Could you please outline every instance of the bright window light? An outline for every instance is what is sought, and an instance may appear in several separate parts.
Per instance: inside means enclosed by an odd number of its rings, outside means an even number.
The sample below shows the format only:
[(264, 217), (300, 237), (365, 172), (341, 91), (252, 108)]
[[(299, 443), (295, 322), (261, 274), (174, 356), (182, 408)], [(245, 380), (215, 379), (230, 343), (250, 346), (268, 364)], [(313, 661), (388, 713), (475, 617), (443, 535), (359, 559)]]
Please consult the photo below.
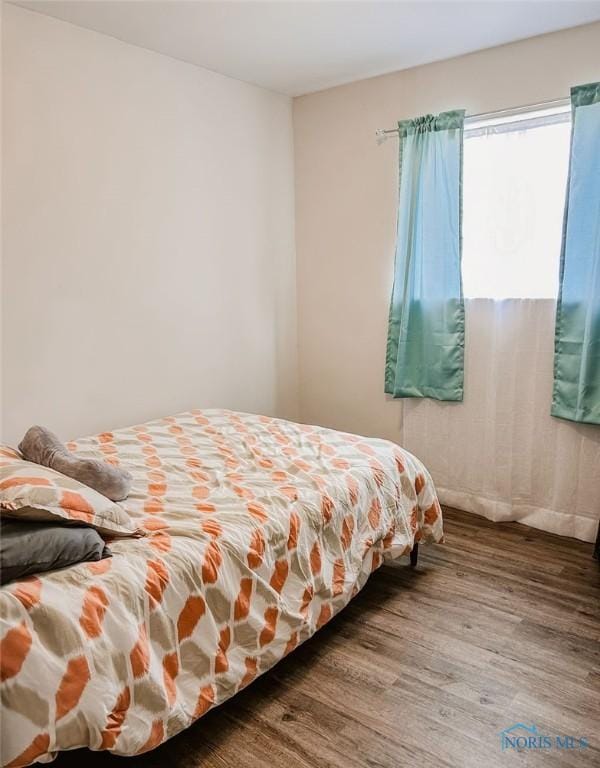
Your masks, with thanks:
[(570, 128), (570, 111), (567, 105), (551, 109), (523, 110), (490, 120), (468, 121), (465, 125), (463, 185), (463, 245), (462, 268), (464, 296), (468, 298), (557, 298), (561, 240), (569, 156)]

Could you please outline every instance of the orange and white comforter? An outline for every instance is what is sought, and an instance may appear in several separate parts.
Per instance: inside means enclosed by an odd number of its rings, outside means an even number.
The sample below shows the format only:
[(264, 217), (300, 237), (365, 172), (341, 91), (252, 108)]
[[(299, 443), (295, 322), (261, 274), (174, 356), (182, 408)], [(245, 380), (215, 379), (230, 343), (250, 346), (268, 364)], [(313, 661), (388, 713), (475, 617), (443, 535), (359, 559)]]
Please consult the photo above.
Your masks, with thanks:
[(89, 563), (7, 585), (0, 590), (0, 632), (2, 715), (2, 765), (17, 766), (50, 759), (56, 751), (84, 746), (130, 756), (153, 748), (238, 691), (317, 631), (353, 597), (384, 558), (407, 554), (416, 540), (440, 541), (443, 533), (440, 509), (430, 477), (418, 460), (392, 443), (264, 417), (225, 411), (196, 411), (73, 442), (68, 446), (86, 456), (102, 457), (126, 467), (134, 476), (133, 492), (124, 505), (138, 524), (148, 530), (147, 538), (113, 541), (113, 559)]

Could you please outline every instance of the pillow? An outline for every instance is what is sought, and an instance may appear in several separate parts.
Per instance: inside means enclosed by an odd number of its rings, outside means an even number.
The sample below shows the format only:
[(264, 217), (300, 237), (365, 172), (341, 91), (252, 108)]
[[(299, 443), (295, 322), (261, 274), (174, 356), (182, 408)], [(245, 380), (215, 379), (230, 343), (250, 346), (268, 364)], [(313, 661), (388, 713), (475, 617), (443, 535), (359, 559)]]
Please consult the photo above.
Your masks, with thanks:
[(19, 446), (19, 450), (25, 460), (51, 468), (86, 485), (114, 501), (124, 500), (130, 492), (132, 478), (129, 472), (114, 466), (100, 459), (90, 459), (79, 457), (68, 450), (52, 432), (43, 427), (33, 426), (28, 430)]
[(0, 522), (0, 585), (30, 575), (66, 567), (81, 562), (94, 561), (113, 556), (98, 533), (92, 528), (81, 526), (68, 526), (55, 524), (26, 522), (5, 519)]
[(143, 532), (136, 530), (124, 509), (92, 489), (49, 468), (28, 462), (14, 456), (14, 452), (4, 450), (0, 454), (0, 512), (1, 516), (38, 521), (49, 521), (61, 523), (87, 525), (110, 537), (141, 536)]

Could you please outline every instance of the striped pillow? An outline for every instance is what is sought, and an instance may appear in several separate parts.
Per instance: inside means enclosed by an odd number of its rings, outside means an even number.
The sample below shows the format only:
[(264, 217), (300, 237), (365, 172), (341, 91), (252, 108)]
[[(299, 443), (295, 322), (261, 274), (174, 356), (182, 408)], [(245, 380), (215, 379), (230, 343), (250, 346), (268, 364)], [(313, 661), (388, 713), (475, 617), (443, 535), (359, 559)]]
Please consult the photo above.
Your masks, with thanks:
[(89, 525), (108, 537), (137, 536), (141, 535), (131, 522), (125, 509), (86, 485), (46, 467), (23, 460), (17, 452), (10, 448), (0, 446), (0, 512), (2, 516), (38, 521), (49, 520), (57, 522)]

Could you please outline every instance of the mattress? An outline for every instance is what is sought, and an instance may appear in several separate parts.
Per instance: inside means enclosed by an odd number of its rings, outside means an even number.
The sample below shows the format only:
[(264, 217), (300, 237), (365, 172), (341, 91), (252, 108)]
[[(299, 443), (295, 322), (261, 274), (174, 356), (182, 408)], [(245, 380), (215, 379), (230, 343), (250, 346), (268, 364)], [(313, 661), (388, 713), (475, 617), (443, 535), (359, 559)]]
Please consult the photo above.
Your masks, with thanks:
[(266, 417), (221, 410), (195, 411), (72, 442), (68, 447), (88, 457), (102, 457), (129, 470), (134, 478), (132, 494), (123, 505), (147, 534), (144, 538), (112, 541), (113, 558), (11, 583), (0, 590), (0, 633), (2, 713), (2, 764), (15, 767), (52, 759), (57, 751), (82, 747), (132, 756), (154, 748), (239, 691), (318, 630), (350, 601), (384, 559), (407, 555), (415, 542), (442, 540), (442, 518), (434, 487), (426, 470), (416, 458), (392, 443)]

